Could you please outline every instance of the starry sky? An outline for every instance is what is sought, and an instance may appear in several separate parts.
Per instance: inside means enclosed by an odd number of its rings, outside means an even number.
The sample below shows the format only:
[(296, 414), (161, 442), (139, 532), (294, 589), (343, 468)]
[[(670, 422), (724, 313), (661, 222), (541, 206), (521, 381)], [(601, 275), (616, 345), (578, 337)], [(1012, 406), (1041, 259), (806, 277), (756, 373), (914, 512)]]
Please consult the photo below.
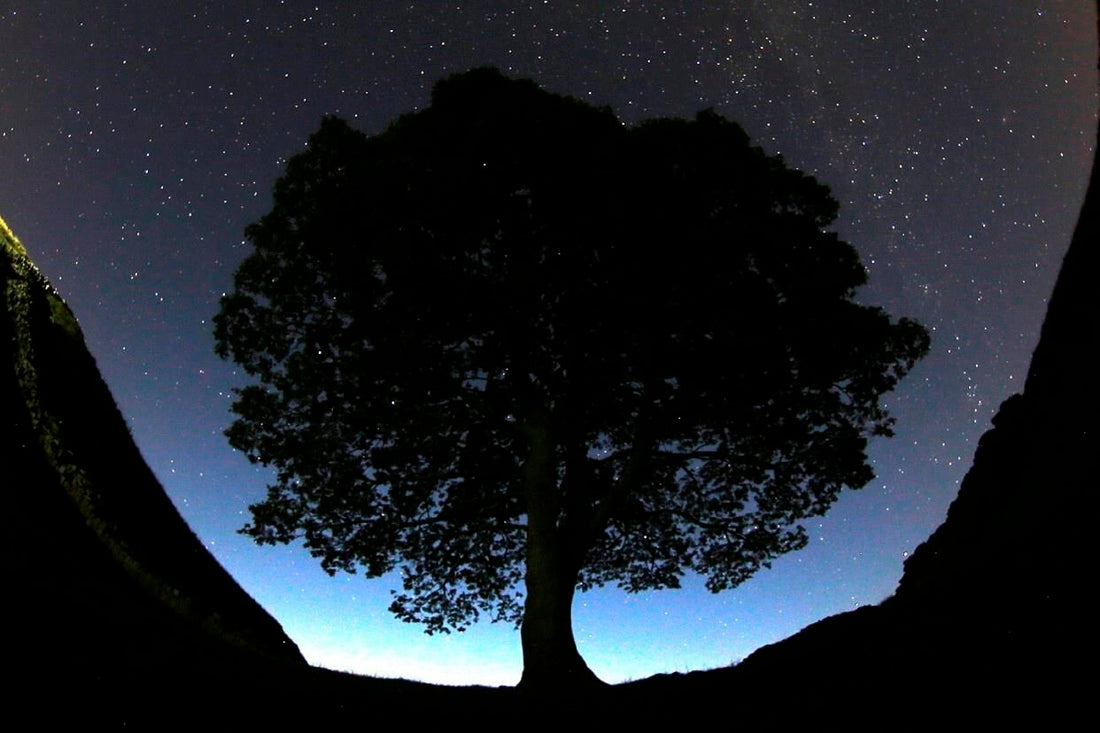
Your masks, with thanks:
[(698, 578), (686, 578), (683, 590), (628, 595), (611, 587), (577, 597), (574, 622), (579, 648), (595, 672), (609, 682), (725, 665), (822, 617), (887, 597), (897, 584), (905, 557), (941, 522), (994, 411), (1022, 384), (1050, 293), (1082, 201), (1096, 141), (1096, 5), (1088, 0), (755, 0), (719, 2), (484, 2), (368, 2), (1, 0), (0, 10), (0, 213), (76, 312), (88, 343), (144, 455), (199, 538), (250, 594), (277, 618), (313, 664), (368, 674), (459, 684), (515, 684), (522, 668), (518, 634), (510, 627), (484, 623), (463, 634), (429, 637), (387, 613), (395, 578), (328, 577), (300, 547), (258, 547), (236, 533), (263, 492), (268, 476), (225, 443), (233, 389), (245, 376), (214, 355), (211, 318), (248, 248), (242, 230), (271, 208), (271, 185), (328, 113), (372, 134), (398, 115), (424, 106), (437, 78), (486, 64), (616, 112), (627, 124), (658, 116), (689, 116), (708, 106), (743, 125), (755, 143), (829, 184), (842, 207), (836, 230), (859, 251), (871, 279), (859, 298), (922, 321), (933, 334), (932, 352), (888, 399), (898, 435), (871, 444), (876, 479), (859, 492), (848, 492), (827, 516), (808, 522), (812, 543), (731, 592), (709, 595)]

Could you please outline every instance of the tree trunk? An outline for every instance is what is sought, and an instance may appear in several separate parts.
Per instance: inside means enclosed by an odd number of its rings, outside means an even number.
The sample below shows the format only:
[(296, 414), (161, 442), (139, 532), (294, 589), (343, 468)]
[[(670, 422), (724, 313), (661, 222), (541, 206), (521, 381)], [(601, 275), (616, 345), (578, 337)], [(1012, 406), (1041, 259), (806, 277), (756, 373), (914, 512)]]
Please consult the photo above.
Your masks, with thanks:
[(575, 570), (566, 566), (559, 547), (554, 547), (557, 543), (532, 542), (529, 530), (528, 561), (526, 576), (526, 599), (521, 633), (524, 667), (520, 687), (526, 690), (554, 692), (559, 691), (578, 691), (604, 685), (588, 667), (577, 650), (572, 628), (571, 613), (577, 574)]
[(536, 693), (584, 690), (604, 686), (579, 655), (572, 631), (571, 611), (579, 568), (579, 555), (568, 547), (559, 524), (562, 508), (554, 458), (554, 445), (545, 420), (528, 422), (526, 431), (530, 442), (530, 452), (523, 468), (527, 517), (527, 541), (526, 596), (521, 635), (524, 665), (520, 686), (523, 690)]

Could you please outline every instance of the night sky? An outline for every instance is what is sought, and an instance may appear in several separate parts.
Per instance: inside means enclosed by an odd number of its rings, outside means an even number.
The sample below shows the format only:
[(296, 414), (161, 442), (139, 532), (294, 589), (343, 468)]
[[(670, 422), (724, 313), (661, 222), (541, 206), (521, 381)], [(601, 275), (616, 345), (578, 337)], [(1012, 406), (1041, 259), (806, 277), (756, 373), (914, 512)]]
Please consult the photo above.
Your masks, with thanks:
[(1020, 389), (1057, 272), (1071, 235), (1092, 162), (1097, 109), (1095, 4), (1089, 0), (666, 2), (146, 2), (3, 0), (0, 7), (0, 212), (77, 314), (93, 354), (148, 462), (201, 540), (249, 593), (277, 618), (313, 664), (370, 674), (455, 683), (514, 684), (522, 671), (518, 633), (489, 623), (449, 637), (429, 637), (387, 613), (395, 578), (327, 577), (302, 548), (261, 548), (235, 533), (264, 492), (266, 475), (225, 443), (232, 389), (245, 377), (214, 355), (211, 318), (248, 248), (242, 230), (271, 208), (271, 186), (326, 113), (340, 115), (370, 134), (398, 115), (425, 106), (434, 80), (485, 64), (614, 111), (629, 124), (653, 116), (689, 116), (708, 106), (743, 125), (755, 143), (829, 184), (842, 207), (837, 230), (858, 249), (871, 277), (859, 298), (922, 321), (933, 334), (932, 352), (887, 400), (898, 421), (896, 438), (871, 445), (877, 478), (863, 490), (845, 494), (828, 516), (810, 521), (811, 547), (781, 559), (739, 589), (714, 596), (689, 577), (683, 590), (628, 595), (613, 588), (579, 596), (574, 613), (578, 645), (594, 671), (608, 681), (725, 665), (820, 618), (887, 597), (897, 585), (904, 558), (939, 524), (999, 403)]

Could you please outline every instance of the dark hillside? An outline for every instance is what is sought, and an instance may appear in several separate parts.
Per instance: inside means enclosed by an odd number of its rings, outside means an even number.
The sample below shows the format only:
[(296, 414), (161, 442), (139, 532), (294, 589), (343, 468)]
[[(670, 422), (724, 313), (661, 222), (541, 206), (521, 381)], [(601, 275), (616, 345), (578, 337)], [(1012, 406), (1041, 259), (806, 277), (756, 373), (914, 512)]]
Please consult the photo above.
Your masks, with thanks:
[(0, 483), (6, 498), (5, 567), (8, 584), (9, 660), (17, 663), (19, 683), (28, 694), (44, 686), (62, 694), (116, 688), (118, 693), (153, 676), (209, 675), (210, 667), (227, 664), (230, 655), (275, 665), (306, 666), (297, 648), (278, 626), (211, 557), (181, 518), (142, 459), (86, 347), (73, 315), (28, 259), (22, 247), (5, 226), (0, 229), (0, 276), (5, 294), (4, 317), (0, 319), (0, 410), (5, 440), (0, 441)]

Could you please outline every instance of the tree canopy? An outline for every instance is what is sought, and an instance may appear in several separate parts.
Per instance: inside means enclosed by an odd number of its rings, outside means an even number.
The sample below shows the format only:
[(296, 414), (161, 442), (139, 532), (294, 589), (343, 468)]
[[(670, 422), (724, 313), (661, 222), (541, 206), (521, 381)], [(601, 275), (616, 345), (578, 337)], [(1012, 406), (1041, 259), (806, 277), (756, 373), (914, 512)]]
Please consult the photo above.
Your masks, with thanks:
[(611, 113), (481, 68), (437, 83), (428, 108), (401, 117), (381, 133), (370, 137), (328, 117), (275, 185), (273, 210), (245, 232), (254, 249), (242, 264), (215, 320), (218, 353), (239, 363), (255, 381), (239, 391), (228, 439), (249, 458), (277, 468), (277, 478), (243, 530), (261, 544), (302, 540), (327, 570), (380, 575), (399, 567), (404, 582), (390, 610), (432, 632), (463, 628), (481, 615), (522, 625), (526, 684), (588, 675), (569, 628), (573, 591), (614, 582), (629, 591), (675, 587), (687, 571), (702, 574), (712, 592), (731, 588), (807, 540), (799, 521), (826, 512), (844, 487), (860, 488), (873, 477), (865, 453), (869, 435), (889, 435), (891, 420), (879, 401), (928, 349), (927, 332), (918, 324), (853, 300), (867, 276), (854, 249), (828, 229), (839, 211), (826, 186), (751, 145), (742, 128), (714, 112), (625, 126)]

